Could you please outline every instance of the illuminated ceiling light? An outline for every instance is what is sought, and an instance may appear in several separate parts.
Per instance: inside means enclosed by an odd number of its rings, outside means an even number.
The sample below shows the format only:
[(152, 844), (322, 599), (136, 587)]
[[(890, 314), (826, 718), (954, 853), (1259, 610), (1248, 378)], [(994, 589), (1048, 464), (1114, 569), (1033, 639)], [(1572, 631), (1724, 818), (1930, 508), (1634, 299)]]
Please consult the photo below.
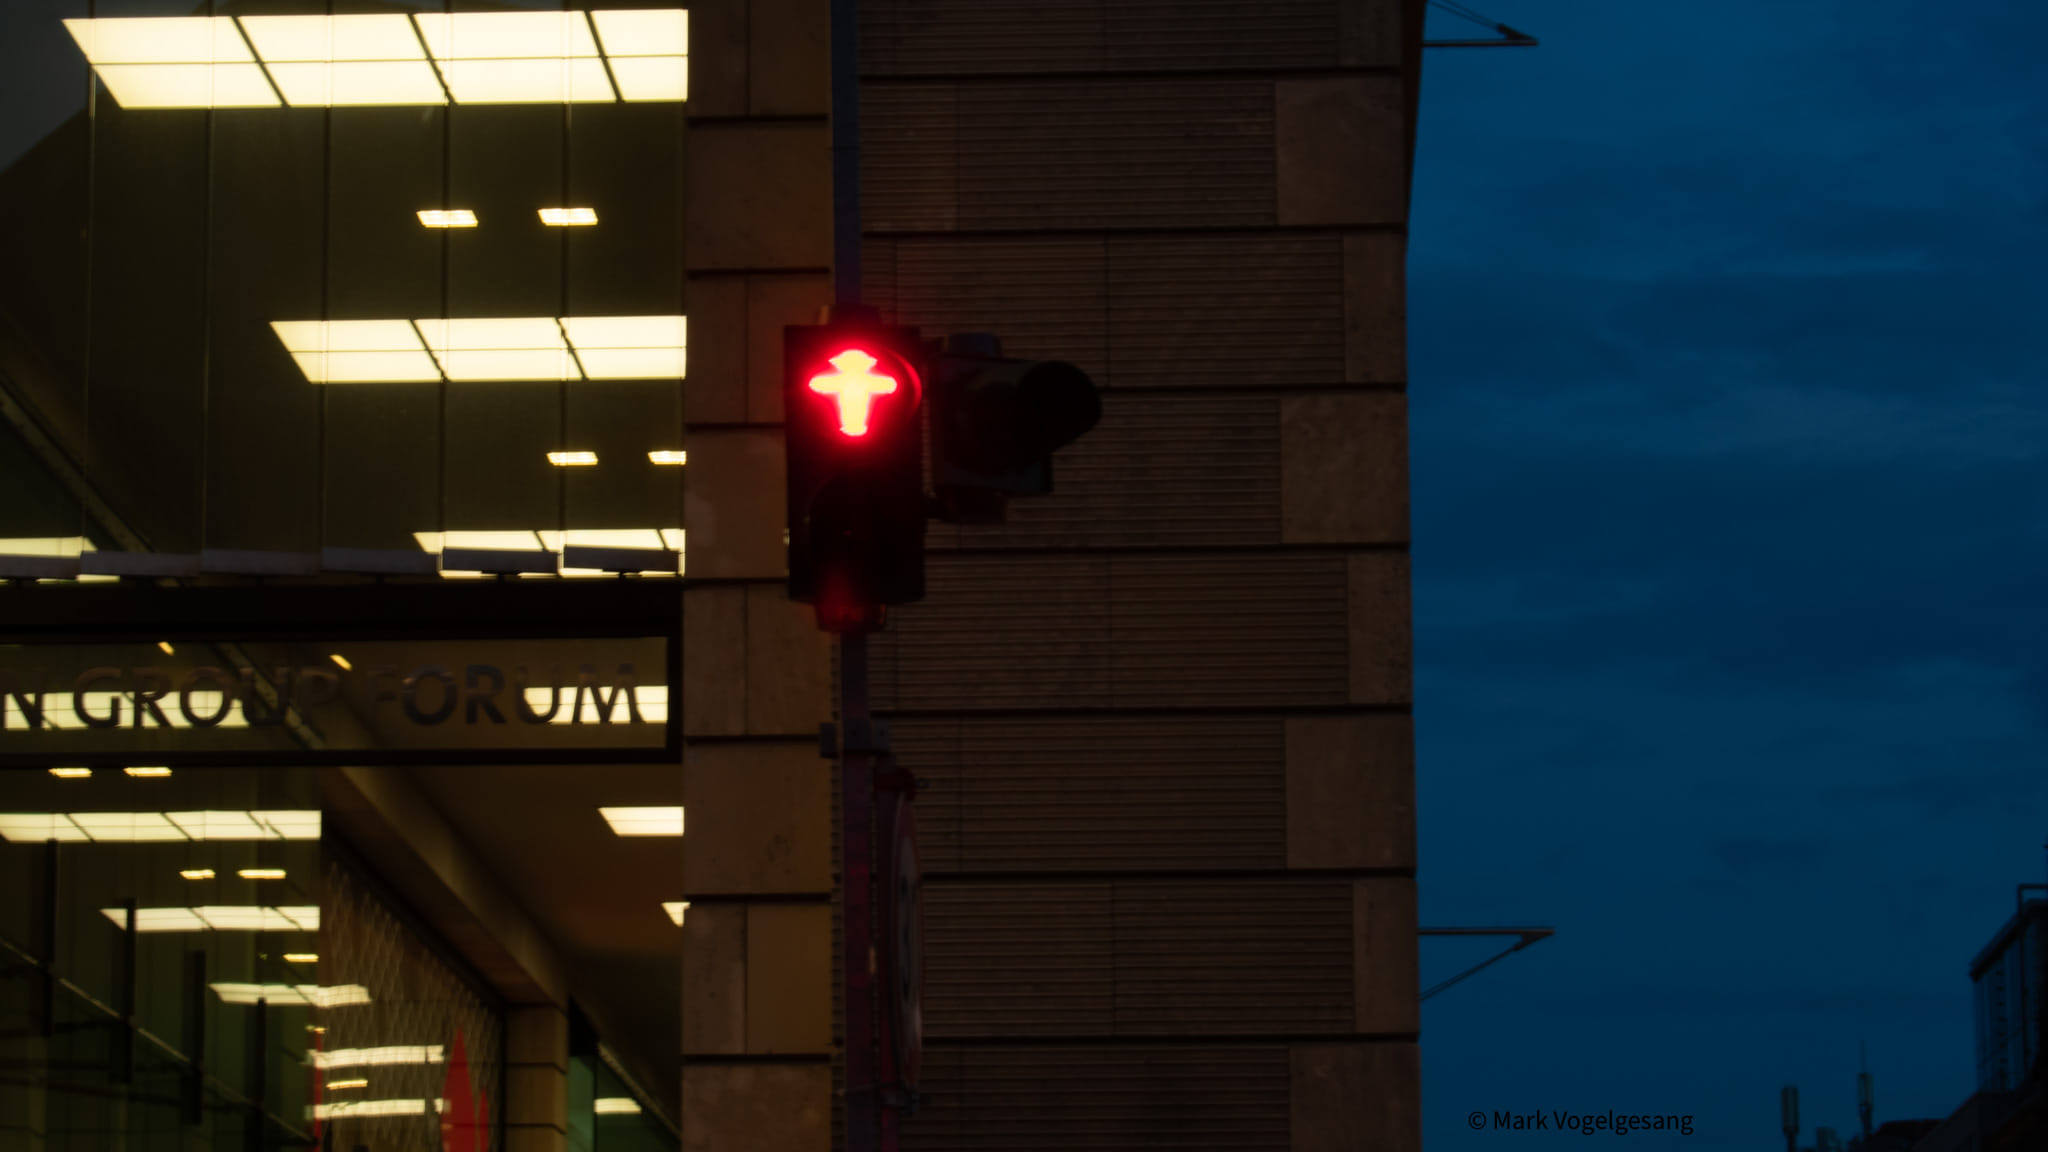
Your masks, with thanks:
[(654, 529), (582, 529), (569, 531), (564, 534), (564, 541), (568, 546), (654, 550), (660, 550), (663, 546), (659, 532)]
[[(538, 12), (395, 15), (267, 16), (229, 17), (72, 19), (63, 22), (115, 99), (125, 107), (279, 106), (280, 100), (295, 106), (388, 105), (609, 101), (683, 101), (687, 95), (687, 12), (670, 9), (639, 11)], [(593, 20), (604, 43), (602, 54), (589, 26)]]
[(674, 923), (679, 927), (684, 924), (685, 914), (690, 905), (688, 901), (677, 901), (675, 902), (663, 902), (662, 907)]
[(373, 1001), (366, 986), (353, 984), (332, 986), (238, 983), (213, 983), (209, 985), (225, 1004), (254, 1004), (261, 1000), (273, 1005), (302, 1005), (324, 1008), (367, 1004)]
[(175, 650), (169, 642), (165, 641), (159, 641), (157, 647), (167, 655), (175, 655)]
[(446, 210), (427, 209), (418, 211), (417, 216), (423, 225), (430, 228), (464, 228), (477, 226), (477, 219), (474, 211), (466, 209)]
[[(140, 932), (255, 931), (315, 932), (319, 926), (318, 906), (196, 906), (136, 908), (136, 930)], [(122, 908), (101, 908), (102, 913), (118, 927), (125, 927), (128, 909)]]
[(648, 452), (648, 458), (651, 463), (658, 465), (685, 465), (687, 461), (687, 451), (673, 450), (658, 450)]
[(271, 326), (310, 382), (438, 382), (442, 375), (410, 322), (403, 320), (366, 320), (358, 321), (272, 321)]
[(561, 324), (582, 365), (588, 379), (656, 379), (679, 378), (685, 376), (687, 318), (681, 315), (660, 315), (652, 316), (562, 317)]
[(270, 63), (267, 68), (285, 102), (296, 107), (434, 105), (445, 104), (445, 91), (433, 67), (425, 59), (324, 63)]
[(550, 317), (464, 318), (415, 320), (415, 325), (448, 381), (575, 380), (582, 375), (569, 351), (557, 319)]
[(351, 15), (335, 16), (307, 15), (242, 17), (241, 25), (256, 52), (266, 63), (425, 60), (425, 54), (409, 20), (403, 15)]
[(212, 879), (216, 876), (215, 870), (208, 868), (200, 869), (181, 870), (179, 874), (182, 878), (192, 881)]
[(188, 839), (184, 831), (160, 813), (136, 812), (95, 812), (70, 814), (71, 821), (81, 828), (94, 843), (180, 841)]
[(653, 807), (600, 807), (599, 812), (617, 836), (624, 837), (667, 836), (680, 836), (684, 834), (684, 809), (679, 806), (657, 806)]
[(286, 869), (276, 868), (248, 868), (239, 870), (237, 874), (240, 878), (253, 880), (260, 879), (286, 879)]
[(380, 1116), (417, 1116), (427, 1114), (427, 1102), (419, 1098), (331, 1102), (312, 1105), (310, 1109), (312, 1119), (332, 1119)]
[(315, 1068), (331, 1069), (355, 1067), (439, 1064), (444, 1063), (444, 1048), (440, 1045), (425, 1046), (393, 1046), (315, 1051), (308, 1054)]
[(67, 537), (0, 538), (0, 555), (15, 556), (47, 556), (68, 558), (80, 556), (82, 552), (95, 550), (92, 544), (82, 536)]
[(590, 13), (605, 54), (610, 57), (637, 56), (688, 55), (688, 12), (682, 9), (660, 10), (597, 10)]
[[(648, 724), (665, 724), (668, 718), (668, 688), (663, 685), (639, 685), (632, 689), (633, 702), (637, 705), (641, 722)], [(547, 723), (563, 725), (578, 723), (593, 724), (601, 722), (601, 709), (592, 694), (586, 694), (580, 709), (574, 706), (574, 691), (564, 694)], [(557, 699), (550, 688), (528, 688), (525, 693), (528, 706), (538, 715), (545, 714)], [(612, 723), (631, 723), (632, 716), (623, 699), (613, 705)], [(617, 573), (600, 573), (615, 577)]]
[(628, 102), (672, 102), (686, 100), (688, 87), (688, 59), (680, 56), (663, 57), (614, 57), (609, 62), (621, 100)]
[(65, 19), (63, 23), (91, 64), (161, 64), (250, 62), (254, 58), (231, 17), (173, 17), (169, 18)]
[(685, 536), (685, 530), (678, 528), (664, 528), (659, 531), (665, 546), (669, 549), (679, 553), (684, 550)]
[(53, 767), (49, 769), (49, 774), (55, 777), (68, 779), (89, 778), (93, 775), (92, 769), (88, 767)]
[(686, 99), (688, 75), (688, 12), (673, 9), (645, 11), (593, 11), (591, 15), (623, 101), (680, 101)]
[[(252, 812), (191, 812), (0, 813), (0, 837), (11, 842), (63, 841), (134, 842), (183, 839), (198, 840), (314, 840), (320, 837), (320, 813), (316, 810), (272, 810)], [(176, 834), (166, 833), (166, 825)]]
[(260, 67), (254, 64), (155, 64), (147, 65), (95, 65), (94, 70), (119, 105), (127, 109), (214, 107), (277, 107), (281, 102)]
[(369, 1081), (365, 1078), (348, 1079), (328, 1081), (324, 1086), (330, 1090), (353, 1089), (367, 1087)]
[(551, 226), (585, 226), (597, 224), (598, 220), (594, 208), (545, 208), (537, 210), (543, 224)]
[(590, 451), (551, 451), (546, 454), (549, 464), (560, 467), (581, 466), (595, 466), (598, 462), (597, 453)]
[(337, 653), (330, 655), (329, 659), (344, 671), (348, 671), (352, 670), (352, 664), (345, 658)]
[(173, 772), (172, 768), (161, 766), (131, 766), (124, 768), (124, 773), (130, 777), (143, 778), (163, 778), (171, 776)]
[(594, 1115), (623, 1115), (640, 1114), (642, 1109), (638, 1102), (631, 1098), (609, 1097), (594, 1099), (593, 1106)]
[(458, 103), (609, 102), (617, 99), (582, 11), (546, 13), (507, 13), (415, 14), (414, 19), (452, 98)]
[(284, 953), (282, 959), (288, 963), (302, 963), (306, 964), (317, 963), (319, 956), (315, 953)]
[(424, 552), (438, 553), (446, 549), (463, 549), (509, 551), (546, 551), (538, 534), (530, 531), (475, 531), (415, 532), (414, 537)]

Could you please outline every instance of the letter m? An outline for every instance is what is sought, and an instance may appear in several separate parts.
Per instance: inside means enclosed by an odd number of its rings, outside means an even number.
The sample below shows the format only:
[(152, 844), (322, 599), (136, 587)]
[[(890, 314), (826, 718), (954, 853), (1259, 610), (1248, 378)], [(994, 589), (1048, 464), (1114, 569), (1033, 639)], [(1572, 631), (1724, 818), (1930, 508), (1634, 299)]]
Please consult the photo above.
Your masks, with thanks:
[[(31, 696), (24, 691), (14, 672), (0, 670), (0, 728), (17, 727), (39, 730), (44, 726), (44, 689), (40, 686), (44, 681), (43, 669), (36, 669), (32, 679), (38, 686)], [(11, 721), (8, 706), (10, 698), (21, 713), (24, 722), (17, 725)]]
[(583, 664), (579, 669), (573, 712), (574, 722), (581, 724), (586, 691), (588, 692), (601, 724), (611, 724), (613, 709), (623, 697), (629, 722), (644, 723), (638, 707), (634, 669), (631, 663), (621, 663), (607, 693), (599, 682), (595, 665)]

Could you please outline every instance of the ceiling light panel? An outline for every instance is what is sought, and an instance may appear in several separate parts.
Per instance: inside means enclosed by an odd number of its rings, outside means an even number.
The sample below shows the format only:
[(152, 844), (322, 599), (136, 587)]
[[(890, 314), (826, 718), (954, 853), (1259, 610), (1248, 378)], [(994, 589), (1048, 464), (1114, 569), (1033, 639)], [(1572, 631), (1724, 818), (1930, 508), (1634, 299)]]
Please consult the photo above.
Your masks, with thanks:
[(71, 19), (63, 23), (119, 104), (132, 108), (263, 106), (293, 106), (430, 105), (457, 103), (538, 103), (685, 100), (687, 93), (687, 13), (681, 9), (635, 11), (378, 14), (338, 15)]
[(611, 827), (615, 834), (624, 837), (663, 836), (682, 836), (684, 832), (684, 809), (679, 806), (657, 806), (653, 807), (600, 807), (599, 812)]
[(594, 466), (599, 463), (597, 453), (589, 451), (556, 451), (545, 454), (549, 464), (559, 467)]
[(443, 210), (430, 210), (419, 210), (417, 216), (423, 226), (431, 228), (459, 228), (476, 227), (478, 222), (474, 212), (467, 209)]
[[(187, 908), (135, 908), (136, 932), (265, 931), (313, 932), (319, 929), (319, 910), (317, 906), (200, 906)], [(102, 913), (115, 925), (126, 929), (128, 910), (124, 908), (101, 908)]]
[(247, 1005), (262, 1001), (272, 1005), (301, 1005), (326, 1008), (372, 1003), (368, 988), (356, 984), (329, 986), (237, 983), (213, 983), (208, 986), (216, 992), (224, 1003)]
[(360, 1067), (440, 1064), (444, 1062), (444, 1050), (442, 1045), (425, 1046), (391, 1046), (315, 1051), (308, 1053), (314, 1067), (325, 1069)]
[(598, 224), (597, 212), (592, 208), (546, 208), (537, 210), (543, 225), (554, 226), (586, 226)]
[(685, 451), (677, 450), (658, 450), (648, 452), (648, 458), (651, 463), (658, 465), (671, 465), (679, 466), (687, 464), (687, 455)]
[(632, 1115), (642, 1113), (642, 1108), (633, 1098), (609, 1097), (601, 1097), (593, 1099), (593, 1113), (597, 1115)]
[(468, 318), (416, 320), (414, 324), (449, 381), (542, 380), (571, 380), (581, 378), (555, 317), (528, 317), (524, 318)]

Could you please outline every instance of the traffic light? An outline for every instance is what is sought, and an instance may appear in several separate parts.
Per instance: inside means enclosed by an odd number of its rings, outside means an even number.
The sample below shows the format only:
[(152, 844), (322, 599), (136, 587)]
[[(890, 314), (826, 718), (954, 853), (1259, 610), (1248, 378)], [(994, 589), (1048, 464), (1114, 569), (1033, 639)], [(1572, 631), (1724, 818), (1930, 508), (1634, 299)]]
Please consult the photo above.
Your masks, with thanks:
[(1044, 494), (1052, 490), (1051, 454), (1093, 428), (1101, 416), (1100, 400), (1092, 380), (1075, 365), (1057, 361), (1032, 361), (1003, 358), (997, 337), (986, 334), (952, 336), (931, 367), (932, 476), (938, 517), (952, 522), (1001, 522), (1008, 496)]
[(793, 600), (815, 605), (819, 626), (829, 632), (858, 632), (880, 627), (886, 606), (918, 600), (924, 596), (923, 545), (926, 508), (921, 475), (922, 350), (915, 329), (884, 325), (859, 315), (825, 324), (785, 328), (783, 382), (786, 419), (789, 593)]

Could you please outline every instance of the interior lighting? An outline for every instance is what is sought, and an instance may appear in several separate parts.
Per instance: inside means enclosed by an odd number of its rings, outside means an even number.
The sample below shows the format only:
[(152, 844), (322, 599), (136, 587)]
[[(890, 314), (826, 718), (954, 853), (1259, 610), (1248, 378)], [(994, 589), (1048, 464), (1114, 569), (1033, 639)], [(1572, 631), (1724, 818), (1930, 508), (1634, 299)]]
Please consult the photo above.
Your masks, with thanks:
[(418, 210), (417, 215), (423, 226), (431, 228), (472, 228), (477, 226), (477, 217), (473, 211), (467, 209), (445, 210), (429, 210)]
[(681, 315), (593, 317), (490, 317), (331, 321), (273, 321), (270, 325), (310, 383), (327, 383), (544, 380), (679, 379), (685, 376), (687, 320)]
[(637, 11), (377, 14), (276, 16), (72, 19), (63, 22), (101, 80), (123, 108), (396, 105), (645, 101), (683, 101), (687, 95), (687, 11), (670, 9)]
[(312, 1119), (352, 1118), (376, 1116), (416, 1116), (426, 1114), (427, 1104), (422, 1098), (343, 1101), (311, 1105)]
[(173, 773), (172, 768), (161, 766), (132, 766), (124, 768), (125, 775), (137, 778), (161, 778), (170, 777)]
[(88, 767), (53, 767), (49, 769), (49, 774), (55, 777), (68, 779), (87, 778), (92, 777), (92, 769)]
[(598, 812), (607, 822), (615, 834), (622, 837), (683, 836), (684, 832), (684, 809), (679, 806), (655, 806), (651, 807), (601, 807)]
[(552, 465), (559, 467), (584, 466), (595, 466), (598, 462), (597, 453), (590, 451), (553, 451), (546, 454), (548, 462)]
[(681, 466), (687, 463), (687, 452), (677, 450), (658, 450), (648, 452), (648, 458), (651, 463), (658, 465), (670, 465)]
[(442, 1045), (414, 1046), (393, 1046), (315, 1051), (309, 1054), (315, 1067), (325, 1069), (379, 1066), (441, 1064), (444, 1060), (444, 1049)]
[(317, 840), (320, 835), (320, 813), (316, 810), (271, 810), (247, 812), (220, 811), (174, 812), (0, 813), (0, 839), (15, 842), (65, 841), (70, 842), (137, 842), (171, 840)]
[(301, 963), (308, 964), (317, 963), (319, 956), (315, 953), (284, 953), (282, 959), (288, 963)]
[(578, 207), (576, 208), (545, 208), (537, 210), (543, 225), (554, 226), (590, 226), (599, 223), (594, 208)]
[(285, 879), (287, 874), (285, 869), (277, 868), (247, 868), (239, 870), (237, 875), (243, 879), (258, 880), (268, 880)]
[(181, 870), (179, 874), (184, 879), (191, 881), (214, 879), (216, 875), (215, 870), (208, 868), (202, 869)]
[(325, 1087), (330, 1090), (353, 1089), (367, 1087), (369, 1081), (365, 1078), (353, 1078), (326, 1082)]
[(473, 318), (421, 319), (413, 322), (449, 382), (535, 380), (563, 381), (581, 378), (557, 320), (551, 317), (516, 317), (512, 318)]
[(429, 356), (417, 330), (406, 320), (362, 320), (354, 321), (273, 321), (270, 325), (309, 382), (438, 382), (443, 377), (435, 360)]
[(345, 658), (339, 654), (330, 654), (330, 660), (344, 671), (348, 671), (352, 670), (352, 664)]
[(593, 1103), (594, 1115), (623, 1115), (640, 1114), (643, 1110), (637, 1101), (628, 1097), (608, 1097), (604, 1098), (596, 1098)]
[(688, 901), (678, 901), (674, 902), (664, 902), (661, 906), (675, 924), (680, 927), (684, 924), (685, 914), (690, 905)]
[(254, 1004), (261, 1000), (274, 1005), (299, 1005), (328, 1008), (372, 1003), (368, 988), (357, 984), (331, 986), (239, 983), (213, 983), (209, 985), (225, 1004)]
[[(318, 931), (320, 918), (318, 906), (194, 906), (136, 908), (136, 931), (141, 932), (262, 931)], [(102, 908), (102, 913), (118, 927), (126, 927), (127, 908)]]
[(157, 647), (167, 655), (175, 655), (175, 650), (169, 642), (165, 641), (158, 641)]

